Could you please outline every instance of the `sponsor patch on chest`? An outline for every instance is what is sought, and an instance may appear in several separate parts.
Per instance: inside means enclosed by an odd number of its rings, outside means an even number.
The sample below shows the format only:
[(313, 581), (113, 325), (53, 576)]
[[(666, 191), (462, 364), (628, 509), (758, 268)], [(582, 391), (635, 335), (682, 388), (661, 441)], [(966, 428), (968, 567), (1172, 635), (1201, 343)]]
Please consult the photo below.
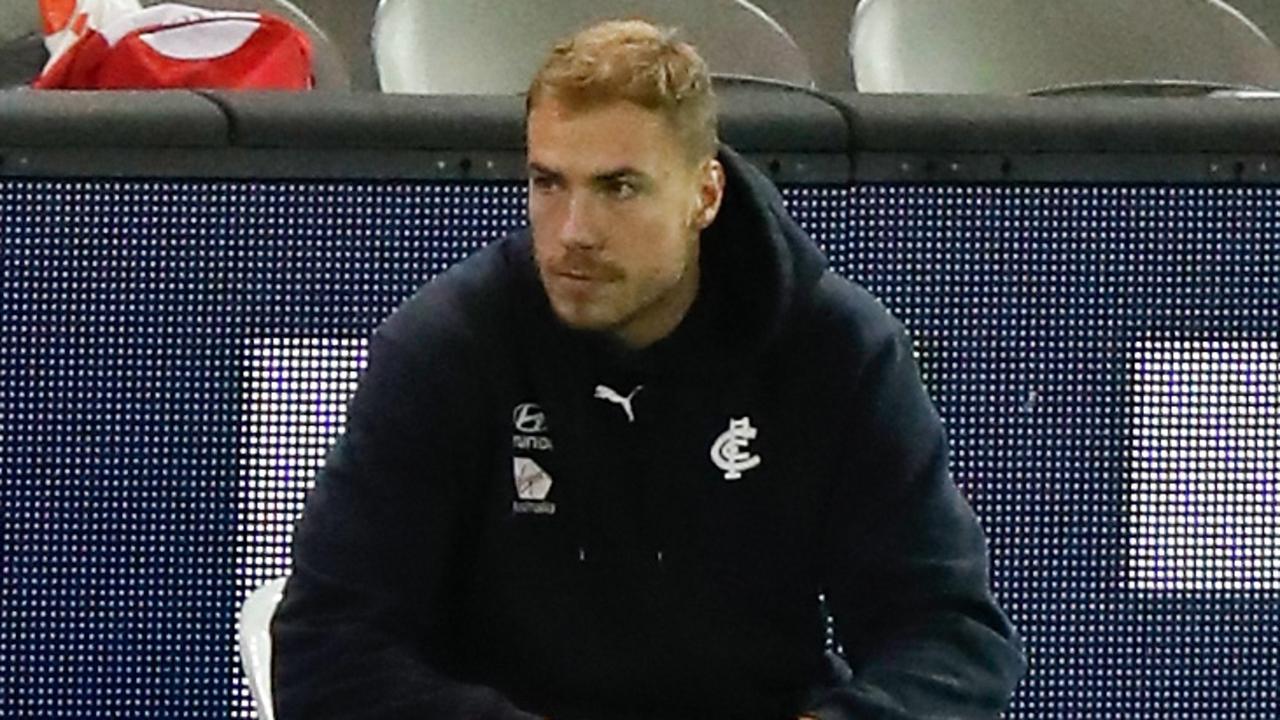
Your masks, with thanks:
[[(555, 514), (556, 503), (546, 500), (554, 483), (551, 474), (532, 457), (518, 455), (513, 457), (512, 476), (517, 497), (512, 504), (512, 512), (516, 514), (533, 514), (546, 515)], [(548, 452), (554, 450), (554, 443), (549, 435), (550, 426), (545, 412), (539, 404), (531, 402), (516, 404), (512, 411), (512, 446), (514, 450), (525, 452), (533, 451)]]
[(512, 442), (513, 449), (524, 451), (533, 450), (547, 452), (554, 450), (554, 444), (549, 434), (549, 424), (545, 413), (538, 403), (526, 402), (514, 406), (512, 413), (512, 425), (513, 429)]
[(513, 512), (519, 514), (555, 514), (555, 504), (546, 500), (553, 485), (553, 480), (550, 474), (533, 459), (524, 457), (514, 457), (513, 462), (513, 479), (517, 497), (512, 506)]

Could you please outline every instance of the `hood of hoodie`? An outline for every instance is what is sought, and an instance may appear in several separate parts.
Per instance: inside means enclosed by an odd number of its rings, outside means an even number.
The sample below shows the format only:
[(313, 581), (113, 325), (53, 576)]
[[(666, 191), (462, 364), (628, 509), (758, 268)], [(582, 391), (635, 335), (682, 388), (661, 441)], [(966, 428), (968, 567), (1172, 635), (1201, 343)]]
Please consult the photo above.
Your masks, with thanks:
[(771, 343), (786, 325), (791, 314), (812, 292), (815, 285), (827, 269), (827, 260), (818, 247), (790, 216), (777, 189), (760, 171), (732, 150), (725, 148), (718, 154), (726, 172), (726, 192), (720, 212), (715, 222), (702, 235), (702, 277), (709, 277), (710, 293), (726, 305), (720, 319), (725, 323), (736, 352), (756, 352)]
[(787, 319), (811, 292), (827, 268), (826, 256), (786, 212), (780, 193), (762, 173), (734, 151), (722, 145), (718, 156), (727, 174), (725, 192), (716, 220), (701, 233), (700, 284), (697, 298), (674, 332), (644, 349), (628, 349), (607, 333), (573, 330), (556, 320), (541, 284), (533, 258), (531, 234), (526, 230), (516, 240), (527, 288), (534, 299), (530, 306), (539, 319), (529, 329), (551, 326), (556, 341), (575, 346), (589, 345), (612, 362), (633, 370), (661, 374), (713, 370), (726, 360), (754, 355), (769, 347), (787, 325)]

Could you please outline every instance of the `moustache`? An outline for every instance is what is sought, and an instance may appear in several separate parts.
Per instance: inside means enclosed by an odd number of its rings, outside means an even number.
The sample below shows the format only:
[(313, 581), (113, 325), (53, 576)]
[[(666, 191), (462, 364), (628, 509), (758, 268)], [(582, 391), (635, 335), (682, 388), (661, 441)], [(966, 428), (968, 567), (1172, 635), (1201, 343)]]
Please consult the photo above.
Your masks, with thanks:
[(600, 281), (614, 281), (622, 278), (624, 274), (618, 267), (609, 263), (580, 256), (567, 256), (548, 261), (547, 268), (551, 273), (559, 275), (566, 275)]

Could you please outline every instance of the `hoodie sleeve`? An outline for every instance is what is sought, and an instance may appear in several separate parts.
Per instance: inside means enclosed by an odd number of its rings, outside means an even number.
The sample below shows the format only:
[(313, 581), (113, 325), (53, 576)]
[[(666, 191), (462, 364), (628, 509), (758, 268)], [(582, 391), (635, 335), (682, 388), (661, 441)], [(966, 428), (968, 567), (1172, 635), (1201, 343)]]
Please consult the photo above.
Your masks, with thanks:
[(856, 419), (847, 445), (855, 449), (850, 476), (839, 481), (827, 530), (827, 594), (839, 644), (853, 674), (819, 698), (807, 714), (827, 720), (973, 720), (999, 717), (1026, 668), (1018, 635), (992, 596), (985, 538), (976, 518), (949, 476), (946, 433), (921, 381), (909, 339), (899, 323), (889, 318), (889, 331), (880, 334), (858, 379), (852, 399)]
[(459, 343), (435, 342), (422, 358), (378, 333), (371, 342), (368, 364), (348, 409), (346, 429), (325, 462), (294, 534), (292, 573), (271, 626), (274, 703), (278, 720), (384, 720), (411, 718), (473, 718), (523, 720), (529, 718), (494, 689), (462, 683), (445, 672), (450, 646), (450, 611), (467, 513), (464, 479), (482, 471), (480, 388), (474, 367), (456, 350)]

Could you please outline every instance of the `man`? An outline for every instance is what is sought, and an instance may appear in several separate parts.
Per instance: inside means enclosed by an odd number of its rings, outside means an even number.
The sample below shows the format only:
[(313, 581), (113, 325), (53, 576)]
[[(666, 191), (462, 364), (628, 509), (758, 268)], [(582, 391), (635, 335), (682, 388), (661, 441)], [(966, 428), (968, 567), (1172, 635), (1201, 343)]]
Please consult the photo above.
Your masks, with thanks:
[[(274, 623), (274, 688), (280, 720), (327, 718), (985, 718), (999, 715), (1024, 668), (1016, 634), (990, 596), (984, 537), (949, 477), (944, 430), (923, 389), (904, 330), (863, 290), (828, 271), (821, 253), (787, 215), (769, 181), (716, 141), (713, 100), (706, 68), (691, 47), (642, 22), (610, 22), (593, 27), (558, 45), (535, 78), (527, 99), (530, 229), (495, 242), (421, 289), (378, 330), (342, 436), (309, 497), (295, 540), (294, 569)], [(833, 617), (843, 657), (824, 651), (826, 608)]]

